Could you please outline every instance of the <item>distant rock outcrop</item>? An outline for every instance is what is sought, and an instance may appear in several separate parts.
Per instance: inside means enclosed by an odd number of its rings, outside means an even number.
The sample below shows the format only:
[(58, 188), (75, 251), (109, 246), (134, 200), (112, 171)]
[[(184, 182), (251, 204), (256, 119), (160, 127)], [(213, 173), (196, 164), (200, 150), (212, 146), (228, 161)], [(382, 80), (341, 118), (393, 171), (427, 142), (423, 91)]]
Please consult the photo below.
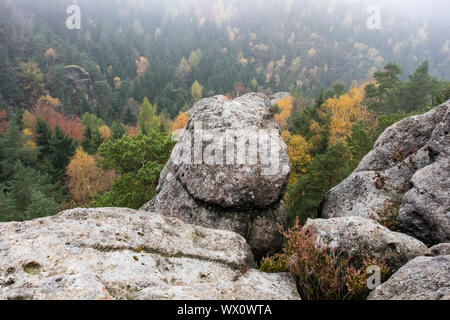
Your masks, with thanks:
[(95, 94), (94, 87), (92, 79), (90, 75), (86, 70), (79, 66), (75, 65), (69, 65), (64, 68), (66, 73), (66, 82), (73, 87), (73, 94), (83, 93), (87, 95), (90, 102), (95, 102)]
[(430, 245), (450, 241), (450, 101), (423, 115), (407, 118), (395, 124), (389, 128), (380, 136), (373, 149), (362, 161), (354, 173), (327, 194), (322, 204), (319, 216), (325, 218), (352, 216), (358, 216), (377, 220), (384, 215), (398, 212), (397, 227), (402, 231)]
[(252, 299), (299, 299), (294, 279), (289, 274), (267, 274), (254, 270), (254, 262), (252, 253), (244, 238), (232, 232), (207, 229), (199, 226), (188, 225), (177, 219), (128, 209), (105, 208), (101, 209), (76, 209), (60, 213), (56, 216), (19, 223), (0, 223), (0, 299), (189, 299)]
[(357, 264), (366, 256), (379, 258), (385, 257), (387, 265), (392, 273), (415, 257), (423, 255), (427, 250), (426, 245), (414, 238), (404, 234), (391, 231), (372, 220), (359, 217), (344, 217), (342, 218), (324, 219), (308, 220), (305, 227), (316, 241), (316, 245), (320, 248), (326, 247), (337, 252), (341, 255), (349, 257)]
[[(188, 125), (179, 140), (168, 163), (161, 175), (156, 197), (141, 209), (179, 218), (185, 222), (212, 228), (235, 231), (247, 239), (255, 255), (259, 257), (274, 252), (280, 248), (282, 240), (278, 225), (286, 225), (286, 215), (285, 206), (282, 200), (286, 189), (290, 173), (290, 165), (286, 146), (281, 137), (280, 131), (270, 112), (271, 102), (265, 95), (252, 93), (231, 101), (220, 98), (203, 99), (193, 107)], [(201, 127), (203, 131), (200, 135), (197, 127)], [(202, 141), (198, 142), (198, 137), (202, 137)]]

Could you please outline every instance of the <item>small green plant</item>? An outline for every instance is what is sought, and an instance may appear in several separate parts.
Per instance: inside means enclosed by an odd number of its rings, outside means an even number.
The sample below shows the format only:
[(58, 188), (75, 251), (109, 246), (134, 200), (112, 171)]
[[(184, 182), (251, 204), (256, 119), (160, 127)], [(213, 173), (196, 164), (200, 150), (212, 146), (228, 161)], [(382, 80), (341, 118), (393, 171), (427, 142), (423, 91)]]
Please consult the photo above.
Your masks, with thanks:
[(270, 112), (272, 116), (274, 116), (281, 113), (281, 108), (277, 105), (279, 104), (274, 104), (276, 105), (272, 105), (270, 108)]

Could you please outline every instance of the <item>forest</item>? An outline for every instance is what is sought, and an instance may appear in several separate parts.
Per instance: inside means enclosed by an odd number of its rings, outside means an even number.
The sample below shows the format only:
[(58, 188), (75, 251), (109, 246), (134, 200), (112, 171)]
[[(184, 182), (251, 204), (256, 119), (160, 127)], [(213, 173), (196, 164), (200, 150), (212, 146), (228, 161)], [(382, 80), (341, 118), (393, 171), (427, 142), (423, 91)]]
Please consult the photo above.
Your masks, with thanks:
[(125, 207), (138, 209), (155, 195), (160, 173), (169, 158), (173, 147), (172, 132), (185, 126), (189, 117), (185, 111), (202, 98), (223, 94), (230, 100), (248, 92), (263, 92), (269, 96), (278, 92), (290, 92), (277, 105), (274, 115), (288, 148), (292, 171), (286, 198), (291, 226), (298, 217), (301, 223), (316, 215), (324, 194), (348, 176), (371, 149), (379, 135), (392, 124), (408, 116), (423, 113), (450, 99), (450, 44), (447, 25), (440, 22), (424, 22), (393, 11), (383, 11), (383, 27), (377, 31), (366, 27), (367, 12), (363, 7), (351, 3), (329, 0), (278, 1), (274, 2), (205, 0), (172, 1), (78, 0), (82, 28), (71, 30), (65, 24), (70, 1), (0, 0), (0, 221), (21, 221), (53, 215), (64, 209), (80, 207)]

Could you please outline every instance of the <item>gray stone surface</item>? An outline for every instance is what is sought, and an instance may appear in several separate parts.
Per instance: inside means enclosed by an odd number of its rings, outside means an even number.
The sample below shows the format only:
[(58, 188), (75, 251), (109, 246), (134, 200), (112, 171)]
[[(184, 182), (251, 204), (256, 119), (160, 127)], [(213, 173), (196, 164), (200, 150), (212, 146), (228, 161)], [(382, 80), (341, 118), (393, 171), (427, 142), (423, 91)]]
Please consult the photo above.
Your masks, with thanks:
[(395, 271), (415, 257), (423, 255), (427, 250), (426, 245), (416, 239), (404, 234), (391, 231), (372, 220), (354, 216), (340, 218), (308, 220), (305, 227), (313, 236), (319, 248), (327, 248), (336, 252), (353, 258), (355, 263), (367, 255), (380, 258), (384, 256), (387, 264), (391, 272)]
[[(186, 222), (213, 228), (235, 231), (245, 237), (258, 257), (274, 252), (280, 248), (282, 239), (278, 229), (278, 224), (284, 225), (286, 221), (285, 205), (282, 201), (287, 185), (290, 173), (290, 164), (285, 143), (282, 140), (280, 131), (270, 112), (270, 102), (265, 95), (252, 93), (231, 101), (220, 99), (204, 99), (196, 104), (186, 129), (174, 149), (172, 156), (161, 175), (156, 197), (141, 209), (179, 218)], [(240, 131), (254, 138), (253, 132), (261, 132), (257, 130), (272, 130), (275, 135), (270, 138), (271, 149), (279, 162), (272, 166), (262, 161), (259, 153), (257, 161), (253, 163), (249, 161), (249, 150), (246, 151), (246, 160), (244, 164), (237, 161), (238, 157)], [(200, 123), (203, 130), (207, 130), (217, 140), (226, 141), (227, 130), (237, 135), (230, 143), (233, 147), (230, 162), (225, 147), (222, 162), (206, 163), (205, 158), (195, 161), (194, 157), (198, 155), (200, 150), (203, 155), (207, 154), (211, 143), (202, 143), (198, 149), (195, 143), (195, 128)], [(191, 163), (180, 162), (180, 158), (188, 153)], [(262, 146), (258, 143), (256, 152), (261, 152)]]
[(369, 296), (368, 300), (450, 300), (450, 255), (433, 257), (417, 257), (404, 266), (399, 270), (387, 281), (373, 291)]
[(426, 252), (425, 256), (431, 256), (450, 255), (450, 243), (442, 243), (432, 247)]
[(423, 115), (407, 118), (395, 124), (386, 130), (377, 141), (373, 149), (361, 162), (355, 172), (340, 184), (327, 193), (322, 203), (319, 216), (325, 218), (356, 216), (378, 220), (387, 208), (395, 208), (398, 213), (398, 229), (431, 245), (449, 241), (450, 237), (450, 172), (449, 168), (450, 138), (450, 101)]
[(286, 274), (265, 274), (252, 269), (254, 263), (253, 256), (245, 239), (235, 233), (208, 229), (183, 223), (177, 219), (133, 210), (117, 208), (77, 209), (63, 212), (53, 217), (18, 223), (0, 223), (0, 299), (251, 299), (299, 299), (294, 279)]

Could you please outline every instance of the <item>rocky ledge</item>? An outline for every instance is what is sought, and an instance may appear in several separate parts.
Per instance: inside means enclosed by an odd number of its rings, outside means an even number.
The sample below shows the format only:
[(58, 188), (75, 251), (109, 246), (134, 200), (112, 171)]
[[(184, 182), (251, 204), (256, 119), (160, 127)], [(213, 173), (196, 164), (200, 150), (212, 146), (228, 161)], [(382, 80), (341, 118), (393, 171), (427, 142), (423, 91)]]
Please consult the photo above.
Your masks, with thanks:
[(252, 253), (244, 238), (232, 232), (207, 229), (203, 227), (186, 224), (177, 219), (146, 212), (115, 208), (98, 209), (78, 209), (62, 212), (57, 216), (19, 223), (0, 223), (0, 299), (250, 299), (299, 299), (294, 279), (289, 274), (267, 274), (254, 270), (254, 261)]

